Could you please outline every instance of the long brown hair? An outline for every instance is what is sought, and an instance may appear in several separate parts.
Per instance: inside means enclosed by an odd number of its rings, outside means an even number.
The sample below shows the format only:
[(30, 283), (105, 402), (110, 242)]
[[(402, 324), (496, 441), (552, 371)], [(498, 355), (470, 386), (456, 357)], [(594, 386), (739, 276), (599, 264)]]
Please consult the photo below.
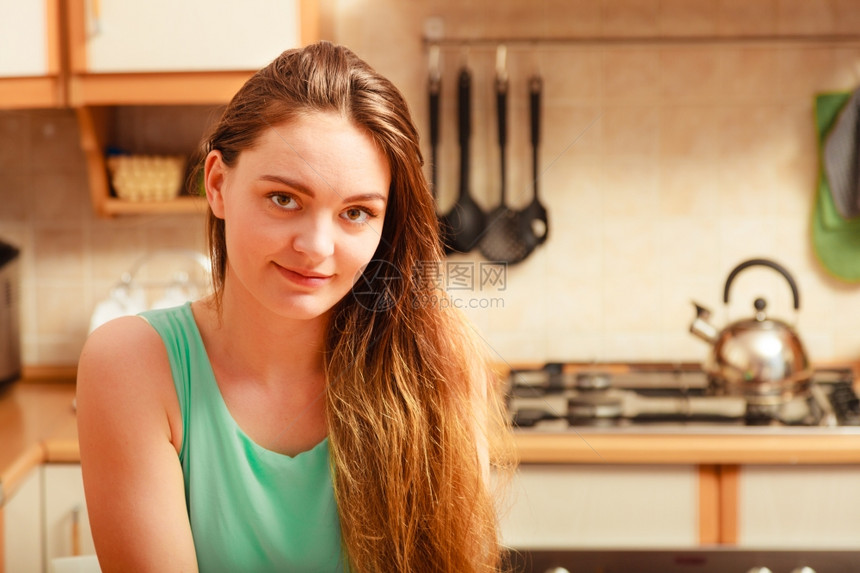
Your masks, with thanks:
[[(388, 206), (379, 247), (354, 289), (334, 308), (326, 341), (326, 410), (334, 484), (344, 546), (351, 570), (359, 572), (406, 571), (478, 572), (498, 570), (501, 556), (494, 497), (490, 489), (481, 443), (492, 449), (507, 442), (502, 411), (485, 352), (467, 323), (423, 271), (436, 271), (443, 259), (433, 198), (423, 173), (419, 137), (405, 101), (398, 89), (346, 48), (324, 42), (285, 52), (253, 77), (238, 91), (203, 148), (207, 152), (217, 148), (228, 166), (235, 164), (240, 152), (252, 146), (263, 130), (310, 111), (337, 111), (367, 132), (388, 158), (392, 176)], [(216, 296), (223, 287), (226, 261), (225, 226), (210, 210), (208, 228)], [(506, 452), (492, 460), (510, 460)]]

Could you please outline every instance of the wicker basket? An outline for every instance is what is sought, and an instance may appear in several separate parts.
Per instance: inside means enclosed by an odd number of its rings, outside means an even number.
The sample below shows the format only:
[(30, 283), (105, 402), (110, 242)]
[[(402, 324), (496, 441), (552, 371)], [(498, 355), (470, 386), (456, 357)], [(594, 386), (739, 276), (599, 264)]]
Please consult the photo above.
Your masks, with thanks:
[(108, 157), (107, 162), (114, 190), (120, 199), (131, 201), (159, 201), (173, 199), (179, 194), (182, 186), (185, 163), (183, 156), (123, 155)]

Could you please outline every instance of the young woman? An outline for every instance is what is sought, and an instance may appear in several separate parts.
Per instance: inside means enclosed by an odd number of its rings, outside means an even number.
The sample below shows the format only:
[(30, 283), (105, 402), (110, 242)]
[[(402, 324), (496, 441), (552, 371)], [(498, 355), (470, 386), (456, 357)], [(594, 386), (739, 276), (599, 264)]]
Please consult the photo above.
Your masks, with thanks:
[(81, 455), (90, 522), (103, 571), (491, 571), (500, 566), (494, 500), (489, 484), (489, 451), (507, 435), (488, 363), (470, 328), (420, 272), (442, 261), (433, 201), (424, 177), (418, 135), (399, 90), (344, 47), (321, 43), (284, 53), (241, 87), (206, 143), (204, 167), (215, 294), (183, 306), (115, 320), (96, 330), (87, 341), (79, 362), (77, 399)]

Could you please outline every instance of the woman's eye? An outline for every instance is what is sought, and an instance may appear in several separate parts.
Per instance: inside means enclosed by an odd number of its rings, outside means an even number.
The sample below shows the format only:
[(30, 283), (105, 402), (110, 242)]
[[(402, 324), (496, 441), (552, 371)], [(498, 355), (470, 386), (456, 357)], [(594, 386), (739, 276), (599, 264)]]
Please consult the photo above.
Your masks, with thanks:
[(373, 216), (368, 210), (361, 208), (356, 207), (352, 207), (345, 210), (343, 214), (344, 218), (351, 222), (358, 223), (362, 223), (366, 221)]
[(298, 207), (298, 206), (295, 200), (292, 196), (283, 194), (274, 194), (270, 197), (272, 202), (279, 207), (286, 209), (294, 209)]

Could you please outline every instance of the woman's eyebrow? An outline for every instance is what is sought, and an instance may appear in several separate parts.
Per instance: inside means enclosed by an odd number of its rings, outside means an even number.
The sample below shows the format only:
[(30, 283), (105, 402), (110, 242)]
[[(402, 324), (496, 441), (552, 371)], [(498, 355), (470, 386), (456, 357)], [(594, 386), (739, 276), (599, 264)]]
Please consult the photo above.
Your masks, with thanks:
[[(278, 175), (270, 174), (264, 174), (258, 178), (263, 181), (268, 181), (281, 184), (310, 197), (315, 199), (315, 194), (313, 190), (300, 182)], [(342, 196), (339, 192), (338, 195), (344, 203), (366, 201), (380, 201), (386, 204), (387, 200), (386, 195), (378, 192), (367, 192), (365, 193), (359, 193), (348, 196)]]
[(269, 174), (265, 174), (258, 177), (262, 181), (267, 181), (281, 184), (290, 188), (298, 192), (306, 195), (314, 199), (315, 195), (312, 189), (297, 181), (286, 178), (278, 175)]
[(380, 201), (384, 203), (387, 202), (387, 197), (381, 193), (374, 192), (362, 193), (341, 198), (343, 202), (351, 202), (372, 201), (376, 200)]

